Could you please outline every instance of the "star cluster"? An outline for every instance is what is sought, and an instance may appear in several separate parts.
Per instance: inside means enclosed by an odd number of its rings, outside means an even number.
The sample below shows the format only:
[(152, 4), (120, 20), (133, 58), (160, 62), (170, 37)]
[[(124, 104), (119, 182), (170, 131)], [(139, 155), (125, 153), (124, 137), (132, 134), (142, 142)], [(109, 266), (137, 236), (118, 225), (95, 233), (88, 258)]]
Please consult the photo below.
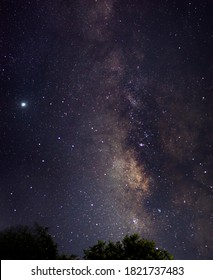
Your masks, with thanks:
[(95, 243), (98, 239), (119, 240), (126, 234), (137, 233), (146, 238), (154, 239), (159, 247), (164, 247), (178, 259), (212, 259), (212, 253), (212, 165), (213, 161), (212, 150), (213, 131), (212, 126), (213, 66), (211, 54), (213, 48), (212, 17), (213, 7), (211, 1), (145, 1), (98, 0), (62, 1), (4, 1), (2, 21), (4, 27), (1, 60), (1, 129), (1, 186), (0, 210), (2, 214), (0, 229), (17, 224), (30, 224), (34, 221), (49, 227), (61, 250), (71, 254), (82, 254), (82, 250)]

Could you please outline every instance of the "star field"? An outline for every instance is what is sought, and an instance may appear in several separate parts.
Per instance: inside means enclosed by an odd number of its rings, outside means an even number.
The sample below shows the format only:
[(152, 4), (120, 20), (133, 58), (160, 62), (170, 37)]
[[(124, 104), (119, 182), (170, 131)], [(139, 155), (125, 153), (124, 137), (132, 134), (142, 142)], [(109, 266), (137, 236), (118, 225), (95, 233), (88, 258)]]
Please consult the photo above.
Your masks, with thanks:
[(1, 73), (1, 97), (0, 108), (1, 118), (0, 135), (1, 159), (0, 210), (1, 214), (0, 229), (19, 224), (31, 224), (35, 221), (49, 228), (59, 247), (65, 253), (82, 255), (82, 251), (100, 240), (120, 240), (125, 234), (139, 233), (142, 237), (155, 240), (157, 246), (165, 248), (177, 259), (212, 259), (213, 253), (213, 209), (212, 152), (213, 86), (212, 82), (213, 66), (212, 54), (213, 44), (213, 6), (211, 1), (186, 1), (106, 0), (14, 1), (3, 1), (1, 21), (2, 29), (0, 68)]

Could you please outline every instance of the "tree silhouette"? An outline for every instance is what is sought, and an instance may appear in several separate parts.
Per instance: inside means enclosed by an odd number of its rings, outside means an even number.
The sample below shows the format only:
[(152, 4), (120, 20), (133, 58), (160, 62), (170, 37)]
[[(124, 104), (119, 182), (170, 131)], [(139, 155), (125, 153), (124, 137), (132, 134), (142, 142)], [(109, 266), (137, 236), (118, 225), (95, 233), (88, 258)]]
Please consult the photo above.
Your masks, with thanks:
[(61, 254), (63, 255), (59, 255), (57, 259), (60, 260), (79, 260), (80, 259), (77, 255), (71, 254), (73, 255)]
[[(51, 236), (48, 232), (48, 227), (43, 227), (35, 223), (33, 227), (25, 226), (12, 227), (1, 232), (0, 233), (0, 259), (11, 260), (48, 260), (52, 259), (67, 260), (75, 260), (80, 258), (75, 255), (58, 254), (57, 245), (53, 240)], [(110, 241), (107, 243), (103, 241), (100, 241), (95, 245), (84, 251), (84, 259), (91, 260), (168, 260), (173, 259), (173, 256), (169, 254), (166, 250), (156, 248), (155, 242), (144, 239), (137, 234), (126, 235), (122, 241), (114, 242)]]
[(12, 227), (1, 232), (0, 233), (0, 259), (9, 259), (18, 260), (16, 259), (29, 260), (29, 259), (36, 260), (34, 259), (41, 260), (56, 259), (58, 255), (57, 248), (57, 244), (53, 240), (51, 236), (48, 232), (48, 228), (39, 226), (37, 223), (33, 227), (23, 226)]
[(169, 254), (166, 250), (156, 248), (155, 242), (140, 238), (139, 234), (135, 234), (131, 235), (126, 235), (121, 242), (119, 241), (115, 243), (110, 241), (107, 243), (103, 241), (100, 241), (95, 245), (84, 251), (84, 259), (91, 260), (169, 260), (173, 259), (173, 256)]

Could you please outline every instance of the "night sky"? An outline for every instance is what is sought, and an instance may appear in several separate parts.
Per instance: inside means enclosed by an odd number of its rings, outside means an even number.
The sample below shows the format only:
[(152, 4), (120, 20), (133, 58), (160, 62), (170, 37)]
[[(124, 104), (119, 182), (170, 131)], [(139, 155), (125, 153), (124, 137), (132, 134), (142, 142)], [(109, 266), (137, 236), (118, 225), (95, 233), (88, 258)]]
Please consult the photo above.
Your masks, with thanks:
[(0, 4), (1, 39), (0, 44), (0, 150), (1, 154), (0, 173), (0, 229), (21, 224), (32, 225), (35, 221), (49, 228), (61, 251), (70, 254), (82, 255), (82, 251), (100, 240), (121, 240), (126, 234), (139, 233), (142, 237), (154, 240), (158, 246), (166, 249), (177, 259), (213, 259), (213, 155), (212, 151), (213, 139), (213, 1), (146, 0), (2, 0)]

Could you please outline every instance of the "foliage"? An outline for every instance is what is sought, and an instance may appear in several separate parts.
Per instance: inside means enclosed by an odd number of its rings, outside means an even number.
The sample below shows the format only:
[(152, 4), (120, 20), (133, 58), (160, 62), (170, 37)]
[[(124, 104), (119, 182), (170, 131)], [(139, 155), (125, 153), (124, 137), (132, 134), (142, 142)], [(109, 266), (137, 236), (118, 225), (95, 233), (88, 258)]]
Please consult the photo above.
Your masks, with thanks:
[(87, 250), (84, 250), (84, 255), (85, 253), (84, 259), (91, 260), (169, 260), (174, 258), (165, 250), (156, 248), (155, 242), (140, 238), (139, 234), (134, 234), (132, 235), (126, 235), (121, 242), (119, 241), (115, 243), (110, 241), (107, 243), (103, 241), (98, 241), (98, 243)]
[(73, 254), (71, 255), (61, 254), (63, 255), (58, 256), (58, 260), (79, 260), (79, 257), (78, 256)]
[(32, 227), (24, 226), (12, 227), (1, 232), (0, 233), (0, 259), (11, 259), (15, 260), (20, 259), (24, 260), (33, 259), (31, 260), (39, 259), (43, 260), (52, 259), (56, 259), (58, 254), (57, 251), (57, 244), (53, 240), (51, 236), (48, 232), (48, 228), (39, 226), (40, 225), (36, 224)]
[[(12, 227), (1, 232), (0, 233), (0, 259), (23, 260), (47, 260), (51, 259), (68, 260), (75, 260), (80, 259), (75, 255), (58, 254), (57, 245), (53, 240), (51, 236), (48, 232), (48, 228), (35, 224), (33, 227), (23, 226)], [(86, 250), (84, 250), (84, 259), (91, 260), (168, 260), (173, 258), (165, 249), (157, 249), (155, 243), (152, 241), (140, 238), (136, 233), (132, 235), (126, 235), (122, 241), (114, 242), (110, 241), (107, 243), (103, 241), (98, 241), (98, 243)]]

